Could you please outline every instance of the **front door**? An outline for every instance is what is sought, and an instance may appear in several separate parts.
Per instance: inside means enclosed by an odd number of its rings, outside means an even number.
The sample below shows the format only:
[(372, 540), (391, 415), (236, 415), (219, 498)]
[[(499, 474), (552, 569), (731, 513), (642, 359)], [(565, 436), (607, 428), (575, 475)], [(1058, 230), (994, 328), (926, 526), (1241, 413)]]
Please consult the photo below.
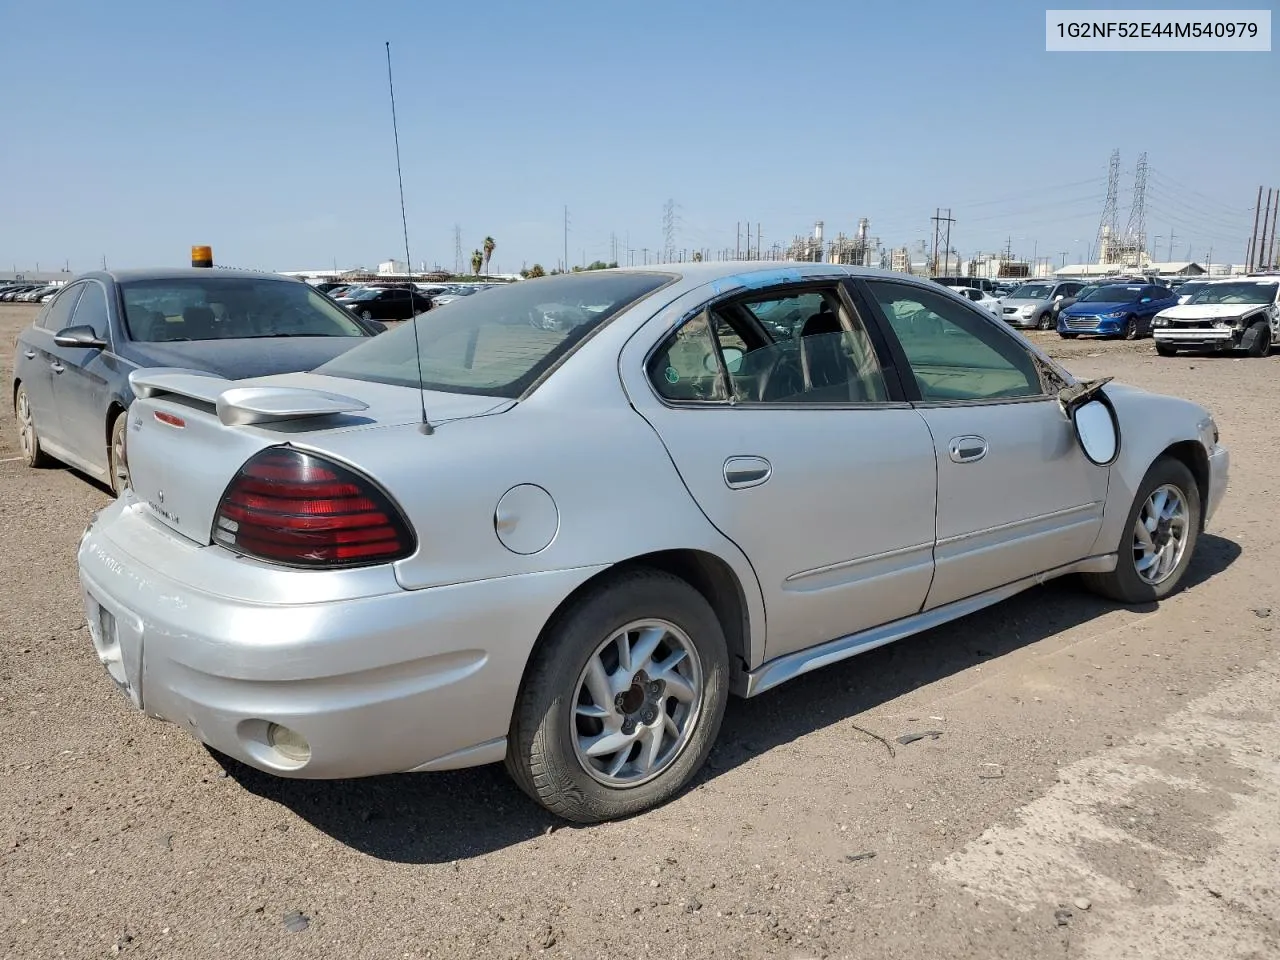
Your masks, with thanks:
[(758, 289), (712, 301), (706, 288), (687, 295), (672, 308), (684, 321), (673, 330), (659, 320), (646, 327), (622, 356), (624, 375), (633, 403), (662, 439), (693, 498), (712, 523), (744, 551), (759, 578), (766, 606), (768, 659), (916, 613), (925, 599), (931, 578), (936, 484), (932, 440), (923, 418), (902, 399), (901, 388), (855, 303), (839, 280)]
[[(107, 376), (114, 371), (102, 348), (86, 347), (55, 347), (54, 351), (62, 368), (56, 403), (61, 432), (71, 453), (83, 460), (88, 468), (105, 470), (108, 465), (108, 441), (106, 417), (110, 394)], [(105, 289), (98, 281), (90, 280), (83, 283), (84, 291), (67, 326), (90, 326), (101, 340), (111, 343)]]
[(65, 433), (59, 418), (57, 398), (65, 386), (65, 365), (54, 342), (54, 334), (70, 325), (70, 318), (85, 286), (82, 282), (65, 287), (41, 313), (23, 345), (19, 362), (23, 369), (28, 398), (39, 438), (53, 449), (67, 445)]
[(936, 570), (925, 608), (932, 608), (1083, 559), (1089, 554), (1100, 527), (1109, 478), (1108, 469), (1091, 464), (1079, 448), (1072, 425), (1056, 401), (1057, 384), (1049, 382), (1040, 362), (1020, 338), (979, 311), (919, 284), (871, 279), (865, 283), (893, 333), (902, 362), (911, 369), (913, 400), (932, 433), (938, 475)]

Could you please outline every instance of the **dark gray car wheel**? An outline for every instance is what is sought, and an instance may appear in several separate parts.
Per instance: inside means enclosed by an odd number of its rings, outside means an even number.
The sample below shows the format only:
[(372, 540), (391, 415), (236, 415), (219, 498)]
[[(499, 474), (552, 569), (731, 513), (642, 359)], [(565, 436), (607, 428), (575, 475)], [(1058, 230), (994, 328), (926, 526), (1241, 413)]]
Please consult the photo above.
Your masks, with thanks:
[(359, 314), (363, 319), (367, 321), (373, 319), (372, 314), (368, 309), (363, 309)]
[(1035, 329), (1043, 331), (1053, 329), (1054, 325), (1054, 319), (1051, 311), (1047, 310), (1040, 315)]
[(1081, 579), (1095, 592), (1129, 605), (1163, 599), (1176, 589), (1190, 564), (1199, 535), (1201, 519), (1201, 492), (1192, 473), (1182, 462), (1170, 457), (1162, 457), (1152, 465), (1139, 488), (1127, 517), (1118, 551), (1118, 562), (1115, 570), (1105, 574), (1084, 574)]
[(1269, 323), (1264, 320), (1255, 324), (1259, 329), (1252, 345), (1247, 352), (1248, 356), (1255, 358), (1267, 357), (1271, 347), (1271, 329)]
[(729, 664), (724, 634), (714, 612), (703, 596), (683, 580), (658, 570), (638, 569), (603, 582), (580, 596), (550, 624), (526, 671), (508, 735), (507, 769), (519, 786), (546, 809), (572, 822), (593, 823), (629, 816), (665, 802), (684, 788), (704, 763), (718, 733), (727, 700)]
[(38, 468), (49, 466), (53, 461), (42, 449), (33, 413), (25, 385), (20, 384), (15, 395), (15, 418), (18, 424), (21, 455), (29, 467)]

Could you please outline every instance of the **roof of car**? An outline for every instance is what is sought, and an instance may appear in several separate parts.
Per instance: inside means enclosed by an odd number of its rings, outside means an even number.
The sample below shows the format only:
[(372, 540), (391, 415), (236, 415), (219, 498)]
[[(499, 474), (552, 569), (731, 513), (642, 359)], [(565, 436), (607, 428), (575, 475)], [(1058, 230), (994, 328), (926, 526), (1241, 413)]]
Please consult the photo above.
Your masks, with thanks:
[(615, 272), (642, 273), (663, 273), (677, 275), (691, 281), (712, 282), (716, 280), (753, 274), (776, 274), (783, 280), (787, 274), (798, 276), (826, 275), (841, 273), (854, 276), (875, 277), (893, 276), (925, 283), (933, 282), (928, 278), (897, 273), (879, 268), (796, 261), (695, 261), (690, 262), (638, 265), (616, 268), (606, 271), (590, 271), (579, 274)]
[(81, 276), (108, 278), (117, 282), (125, 282), (147, 280), (169, 280), (194, 278), (205, 279), (210, 277), (236, 279), (267, 279), (285, 282), (303, 282), (294, 278), (271, 272), (235, 269), (187, 267), (183, 268), (160, 267), (99, 271), (95, 271)]

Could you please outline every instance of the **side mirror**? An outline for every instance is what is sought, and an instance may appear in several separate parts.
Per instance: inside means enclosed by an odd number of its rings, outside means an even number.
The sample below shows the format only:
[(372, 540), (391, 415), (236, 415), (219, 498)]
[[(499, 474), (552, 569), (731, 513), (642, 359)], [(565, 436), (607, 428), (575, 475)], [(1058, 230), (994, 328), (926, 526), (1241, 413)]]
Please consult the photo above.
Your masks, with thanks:
[(91, 325), (78, 325), (63, 329), (55, 335), (55, 344), (60, 347), (77, 348), (93, 348), (102, 349), (106, 347), (107, 343), (99, 337)]
[(380, 334), (387, 331), (387, 325), (381, 321), (371, 319), (366, 321), (369, 326), (373, 328), (375, 335)]
[(1101, 389), (1112, 378), (1108, 377), (1068, 387), (1059, 392), (1059, 401), (1064, 413), (1072, 422), (1078, 443), (1090, 462), (1099, 466), (1109, 466), (1115, 462), (1120, 452), (1121, 440), (1118, 418), (1110, 400)]
[(1055, 301), (1059, 301), (1063, 299), (1064, 298), (1064, 294), (1057, 294), (1054, 299)]

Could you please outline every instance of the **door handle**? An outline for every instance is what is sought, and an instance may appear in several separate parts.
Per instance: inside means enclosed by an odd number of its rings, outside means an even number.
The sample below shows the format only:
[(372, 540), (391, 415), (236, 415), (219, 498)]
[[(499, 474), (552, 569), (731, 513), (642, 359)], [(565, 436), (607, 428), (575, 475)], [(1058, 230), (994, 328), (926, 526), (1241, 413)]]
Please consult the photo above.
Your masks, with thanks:
[(952, 440), (949, 445), (949, 456), (952, 461), (958, 463), (969, 463), (978, 461), (984, 458), (988, 451), (988, 444), (984, 438), (977, 436), (964, 436)]
[(55, 360), (51, 362), (51, 367), (54, 372), (59, 374), (64, 372), (65, 368), (63, 364), (59, 361)]
[(24, 356), (28, 359), (34, 359), (37, 355), (35, 351), (29, 350), (24, 351)]
[(768, 481), (772, 472), (772, 466), (765, 458), (753, 456), (727, 458), (724, 464), (723, 471), (726, 484), (730, 489), (742, 489), (760, 485)]

